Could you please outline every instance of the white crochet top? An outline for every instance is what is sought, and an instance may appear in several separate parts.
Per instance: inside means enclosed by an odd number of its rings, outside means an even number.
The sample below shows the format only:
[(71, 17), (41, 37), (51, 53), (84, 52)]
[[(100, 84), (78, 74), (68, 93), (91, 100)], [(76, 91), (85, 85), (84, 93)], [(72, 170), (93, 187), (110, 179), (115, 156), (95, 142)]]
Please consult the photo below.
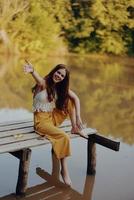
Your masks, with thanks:
[(33, 112), (41, 112), (39, 111), (44, 112), (52, 112), (55, 107), (55, 102), (54, 100), (50, 102), (48, 100), (47, 90), (45, 90), (47, 89), (43, 90), (36, 94), (33, 100)]

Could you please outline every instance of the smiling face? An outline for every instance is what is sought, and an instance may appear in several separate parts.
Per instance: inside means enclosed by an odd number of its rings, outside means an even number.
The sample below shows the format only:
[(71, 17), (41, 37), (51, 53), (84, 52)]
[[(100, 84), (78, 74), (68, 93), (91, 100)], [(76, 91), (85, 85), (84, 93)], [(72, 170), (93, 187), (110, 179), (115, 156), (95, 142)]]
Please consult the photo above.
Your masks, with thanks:
[(66, 74), (66, 70), (64, 69), (58, 69), (53, 75), (53, 79), (54, 83), (59, 83), (60, 82), (65, 78)]

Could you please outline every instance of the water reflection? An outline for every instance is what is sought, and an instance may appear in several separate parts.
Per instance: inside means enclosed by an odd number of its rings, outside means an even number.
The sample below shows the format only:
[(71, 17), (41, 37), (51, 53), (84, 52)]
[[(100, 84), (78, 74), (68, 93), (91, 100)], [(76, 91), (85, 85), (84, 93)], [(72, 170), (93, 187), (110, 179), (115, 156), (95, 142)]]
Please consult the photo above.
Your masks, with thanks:
[[(28, 189), (25, 197), (20, 197), (23, 200), (29, 199), (30, 200), (44, 199), (44, 200), (49, 198), (51, 200), (60, 200), (58, 199), (66, 200), (70, 199), (71, 200), (77, 200), (75, 199), (82, 200), (91, 200), (92, 198), (92, 193), (94, 184), (95, 176), (87, 176), (85, 182), (83, 194), (82, 194), (71, 188), (66, 186), (63, 182), (60, 181), (60, 167), (59, 162), (56, 158), (54, 154), (52, 154), (52, 165), (53, 163), (52, 169), (52, 173), (51, 175), (47, 172), (38, 167), (37, 169), (36, 167), (36, 172), (45, 182), (39, 185), (34, 186)], [(13, 194), (0, 198), (0, 200), (12, 200), (19, 199), (19, 196), (17, 197)]]
[[(64, 63), (70, 66), (71, 76), (71, 88), (77, 93), (81, 100), (82, 107), (81, 111), (84, 119), (90, 127), (95, 127), (101, 133), (107, 136), (111, 136), (115, 138), (115, 139), (120, 138), (124, 142), (131, 145), (134, 144), (134, 134), (133, 136), (134, 125), (133, 121), (134, 115), (134, 100), (134, 69), (132, 64), (134, 60), (126, 58), (122, 59), (114, 58), (92, 57), (64, 56), (66, 57), (44, 58), (28, 58), (34, 65), (38, 72), (43, 76), (48, 73), (51, 68), (58, 63)], [(0, 65), (0, 91), (2, 92), (0, 104), (0, 108), (23, 108), (29, 110), (31, 113), (31, 108), (32, 96), (31, 89), (34, 83), (33, 79), (28, 75), (24, 75), (22, 68), (23, 62), (24, 64), (24, 59), (12, 58), (6, 58), (2, 57)]]
[[(67, 57), (47, 58), (26, 58), (33, 63), (40, 74), (44, 76), (49, 70), (53, 66), (58, 63), (64, 63), (70, 65), (71, 75), (71, 87), (79, 96), (81, 100), (82, 108), (81, 110), (84, 120), (89, 127), (94, 127), (98, 129), (100, 133), (111, 136), (115, 139), (119, 138), (126, 144), (121, 144), (121, 148), (119, 153), (114, 153), (104, 148), (98, 146), (97, 157), (97, 173), (94, 183), (94, 177), (89, 176), (84, 179), (83, 175), (86, 169), (86, 157), (83, 162), (83, 156), (86, 155), (84, 143), (82, 147), (79, 142), (75, 141), (73, 145), (74, 150), (72, 159), (70, 165), (74, 186), (79, 192), (73, 189), (66, 188), (58, 178), (59, 168), (57, 167), (57, 172), (52, 170), (52, 174), (48, 173), (41, 169), (37, 168), (38, 177), (42, 177), (43, 182), (42, 184), (31, 170), (30, 186), (36, 184), (36, 185), (29, 188), (27, 192), (27, 199), (44, 199), (48, 197), (53, 200), (66, 198), (67, 199), (77, 199), (90, 200), (92, 195), (94, 200), (121, 199), (125, 200), (127, 199), (132, 200), (134, 195), (134, 180), (133, 171), (134, 161), (133, 157), (134, 153), (134, 134), (133, 135), (134, 125), (133, 121), (134, 117), (134, 76), (133, 59), (124, 58), (118, 59), (117, 58), (85, 57), (65, 56)], [(0, 60), (0, 89), (1, 93), (0, 100), (0, 121), (7, 121), (11, 119), (13, 120), (31, 117), (31, 110), (32, 96), (30, 88), (35, 84), (30, 76), (24, 76), (22, 69), (23, 61), (25, 59), (11, 58), (6, 58), (3, 56)], [(16, 173), (13, 174), (7, 173), (4, 167), (0, 180), (6, 180), (6, 184), (3, 189), (1, 186), (2, 195), (8, 194), (14, 190), (13, 182), (16, 180)], [(49, 160), (49, 156), (46, 157), (46, 151), (48, 146), (45, 150), (45, 167), (43, 158), (42, 151), (35, 151), (36, 153), (32, 167), (34, 172), (34, 165), (50, 171)], [(11, 160), (4, 155), (1, 158), (1, 165), (6, 162), (6, 166), (11, 166)], [(14, 195), (9, 195), (0, 198), (0, 200), (14, 200), (16, 199)], [(8, 176), (4, 179), (5, 171), (11, 178), (9, 182)], [(84, 192), (80, 193), (84, 184), (82, 180), (85, 180)], [(50, 196), (53, 190), (55, 195), (57, 192), (57, 196)], [(9, 190), (10, 183), (12, 183), (12, 190)], [(12, 164), (12, 169), (16, 169), (15, 168)], [(22, 112), (19, 111), (21, 107)], [(23, 113), (24, 108), (26, 112)], [(56, 169), (56, 164), (54, 168)]]
[(16, 109), (2, 108), (4, 109), (0, 109), (0, 123), (10, 121), (24, 120), (26, 121), (30, 119), (32, 120), (33, 118), (33, 114), (27, 110), (22, 108)]
[(126, 65), (126, 62), (124, 58), (124, 62), (120, 60), (110, 59), (105, 60), (89, 59), (87, 58), (80, 61), (75, 59), (68, 60), (68, 63), (72, 64), (73, 68), (72, 73), (72, 85), (75, 90), (79, 95), (81, 99), (82, 105), (82, 110), (83, 116), (88, 123), (88, 126), (95, 127), (99, 130), (99, 132), (107, 136), (111, 136), (115, 138), (121, 138), (122, 141), (129, 144), (134, 144), (134, 137), (133, 133), (134, 127), (133, 119), (134, 115), (134, 109), (133, 111), (134, 103), (134, 70), (132, 67), (131, 58)]

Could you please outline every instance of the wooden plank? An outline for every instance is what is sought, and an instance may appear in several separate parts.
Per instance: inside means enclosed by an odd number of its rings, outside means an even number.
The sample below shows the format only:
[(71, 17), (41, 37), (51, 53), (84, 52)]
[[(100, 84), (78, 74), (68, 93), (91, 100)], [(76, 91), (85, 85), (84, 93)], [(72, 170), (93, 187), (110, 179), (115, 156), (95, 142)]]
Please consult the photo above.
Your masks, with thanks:
[(33, 200), (37, 200), (38, 199), (42, 200), (49, 199), (47, 200), (51, 199), (55, 199), (57, 195), (59, 198), (59, 199), (63, 199), (58, 195), (62, 194), (63, 196), (63, 192), (62, 189), (57, 187), (58, 188), (54, 187), (51, 187), (50, 189), (42, 191), (42, 192), (37, 193), (33, 193), (33, 195), (27, 196), (26, 197), (27, 200), (31, 200), (31, 199)]
[(0, 153), (12, 152), (20, 150), (25, 148), (29, 148), (38, 146), (46, 144), (50, 143), (49, 142), (49, 141), (45, 139), (43, 140), (33, 139), (31, 140), (24, 141), (20, 142), (22, 141), (15, 143), (8, 144), (6, 145), (2, 145), (0, 148)]
[[(0, 124), (0, 129), (3, 127), (9, 126), (13, 126), (16, 125), (14, 126), (19, 125), (21, 126), (22, 124), (29, 125), (27, 124), (32, 125), (33, 125), (34, 121), (29, 119), (30, 120), (24, 121), (22, 120), (9, 122), (1, 123)], [(61, 125), (62, 126), (70, 125), (71, 123), (69, 119), (65, 119)]]
[(34, 128), (33, 127), (29, 128), (25, 127), (27, 128), (21, 129), (8, 131), (4, 132), (0, 132), (0, 138), (11, 136), (18, 134), (23, 134), (28, 133), (32, 132), (30, 133), (34, 132)]
[(14, 143), (21, 141), (23, 141), (31, 139), (39, 138), (40, 136), (38, 134), (34, 133), (30, 133), (26, 134), (17, 134), (12, 136), (6, 137), (0, 139), (0, 148), (2, 144), (3, 145), (7, 144)]
[[(33, 200), (32, 197), (33, 196), (36, 194), (38, 194), (38, 195), (42, 192), (49, 190), (52, 188), (54, 188), (56, 187), (51, 185), (53, 184), (46, 182), (44, 183), (43, 183), (39, 185), (33, 186), (27, 189), (26, 196), (27, 197), (17, 197), (13, 194), (10, 194), (6, 196), (2, 197), (0, 197), (0, 200), (10, 200), (23, 199), (21, 200), (25, 199), (26, 200), (29, 196), (29, 199)], [(41, 198), (36, 198), (39, 199)]]
[[(34, 121), (31, 119), (27, 119), (29, 120), (24, 120), (12, 121), (4, 122), (0, 123), (0, 127), (5, 126), (15, 125), (18, 124), (18, 125), (21, 124), (26, 123), (24, 124), (31, 123), (31, 125)], [(65, 125), (69, 123), (70, 125), (70, 120), (69, 119), (65, 119), (63, 123), (61, 124), (65, 124)]]
[(30, 122), (20, 123), (15, 124), (7, 125), (4, 126), (4, 125), (0, 127), (0, 131), (5, 131), (10, 130), (17, 129), (25, 127), (30, 127), (34, 125), (33, 121)]
[[(32, 127), (34, 125), (33, 121), (25, 122), (21, 121), (23, 122), (19, 121), (18, 123), (10, 124), (3, 124), (0, 128), (0, 132), (11, 130), (12, 130), (28, 127)], [(58, 127), (70, 126), (71, 124), (70, 120), (66, 120)]]
[(12, 124), (17, 124), (26, 123), (33, 122), (33, 119), (29, 119), (25, 120), (22, 120), (10, 121), (5, 122), (7, 121), (3, 122), (1, 122), (0, 125), (0, 127), (5, 126), (14, 125)]
[[(37, 138), (37, 139), (41, 140), (44, 138), (37, 133), (35, 132), (32, 133), (22, 134), (15, 135), (8, 138), (3, 138), (3, 140), (0, 140), (0, 145), (9, 144), (15, 142), (23, 141), (25, 140), (29, 140)], [(79, 134), (72, 134), (71, 135), (70, 130), (66, 130), (65, 132), (71, 137), (69, 138), (73, 138), (80, 137)], [(85, 134), (90, 135), (94, 134), (94, 133), (93, 131), (89, 132), (88, 127), (85, 131), (84, 129)]]
[(54, 188), (54, 186), (50, 183), (46, 182), (35, 186), (33, 186), (27, 189), (27, 197), (30, 197), (37, 193), (39, 194), (40, 193), (48, 190)]
[(23, 124), (18, 124), (7, 126), (0, 127), (0, 132), (11, 130), (16, 130), (27, 127), (28, 128), (33, 127), (33, 124), (28, 124), (27, 126), (24, 122)]
[[(5, 132), (0, 132), (0, 139), (6, 137), (14, 136), (15, 135), (20, 134), (24, 134), (33, 133), (34, 132), (34, 128), (32, 127), (30, 128), (22, 128), (24, 129), (13, 130)], [(83, 128), (83, 132), (86, 134), (90, 134), (98, 132), (94, 129), (90, 128), (85, 128), (84, 130)], [(71, 131), (71, 126), (67, 126), (69, 127), (60, 127), (63, 131), (67, 132), (67, 133)]]
[[(50, 143), (50, 141), (45, 138), (41, 137), (38, 137), (34, 139), (29, 140), (31, 139), (24, 141), (19, 141), (14, 143), (2, 145), (0, 147), (0, 155), (1, 153), (12, 152), (17, 151), (25, 148), (29, 148), (38, 146), (43, 145)], [(78, 135), (70, 134), (69, 133), (70, 138), (74, 138), (79, 137)]]
[[(28, 133), (20, 134), (22, 133), (18, 134), (12, 135), (8, 137), (4, 137), (0, 138), (0, 146), (3, 145), (7, 144), (14, 143), (22, 141), (34, 139), (36, 138), (41, 139), (42, 137), (38, 134), (35, 132), (31, 132), (33, 133)], [(66, 128), (66, 133), (70, 133), (70, 129), (67, 130)], [(71, 136), (72, 137), (78, 136), (74, 134), (70, 134)], [(86, 132), (89, 134), (89, 132), (87, 128), (85, 131)]]
[[(12, 136), (17, 134), (21, 134), (30, 133), (34, 132), (34, 128), (32, 127), (25, 127), (25, 128), (14, 130), (9, 130), (5, 132), (6, 131), (0, 132), (0, 138)], [(63, 129), (62, 130), (66, 131), (64, 132), (68, 132), (72, 129), (71, 128), (70, 126), (66, 127), (67, 126), (63, 127), (58, 127)]]
[[(0, 128), (0, 135), (1, 133), (1, 132), (5, 132), (10, 131), (17, 130), (25, 128), (29, 128), (33, 127), (33, 123), (27, 123), (29, 124), (24, 125), (26, 124), (20, 125), (16, 126), (18, 125), (13, 125), (9, 127), (8, 126)], [(58, 127), (61, 128), (71, 126), (71, 124), (64, 125), (64, 124)]]

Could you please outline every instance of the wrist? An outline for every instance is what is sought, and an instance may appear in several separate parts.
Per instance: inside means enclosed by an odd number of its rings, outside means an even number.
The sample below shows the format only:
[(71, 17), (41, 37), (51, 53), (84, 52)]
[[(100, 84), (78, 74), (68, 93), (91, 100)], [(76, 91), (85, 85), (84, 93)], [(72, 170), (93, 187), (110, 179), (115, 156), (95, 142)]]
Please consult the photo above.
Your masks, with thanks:
[(29, 73), (33, 74), (35, 70), (34, 71), (34, 67), (33, 70)]
[(74, 128), (77, 126), (76, 123), (73, 123), (71, 124), (73, 129)]

